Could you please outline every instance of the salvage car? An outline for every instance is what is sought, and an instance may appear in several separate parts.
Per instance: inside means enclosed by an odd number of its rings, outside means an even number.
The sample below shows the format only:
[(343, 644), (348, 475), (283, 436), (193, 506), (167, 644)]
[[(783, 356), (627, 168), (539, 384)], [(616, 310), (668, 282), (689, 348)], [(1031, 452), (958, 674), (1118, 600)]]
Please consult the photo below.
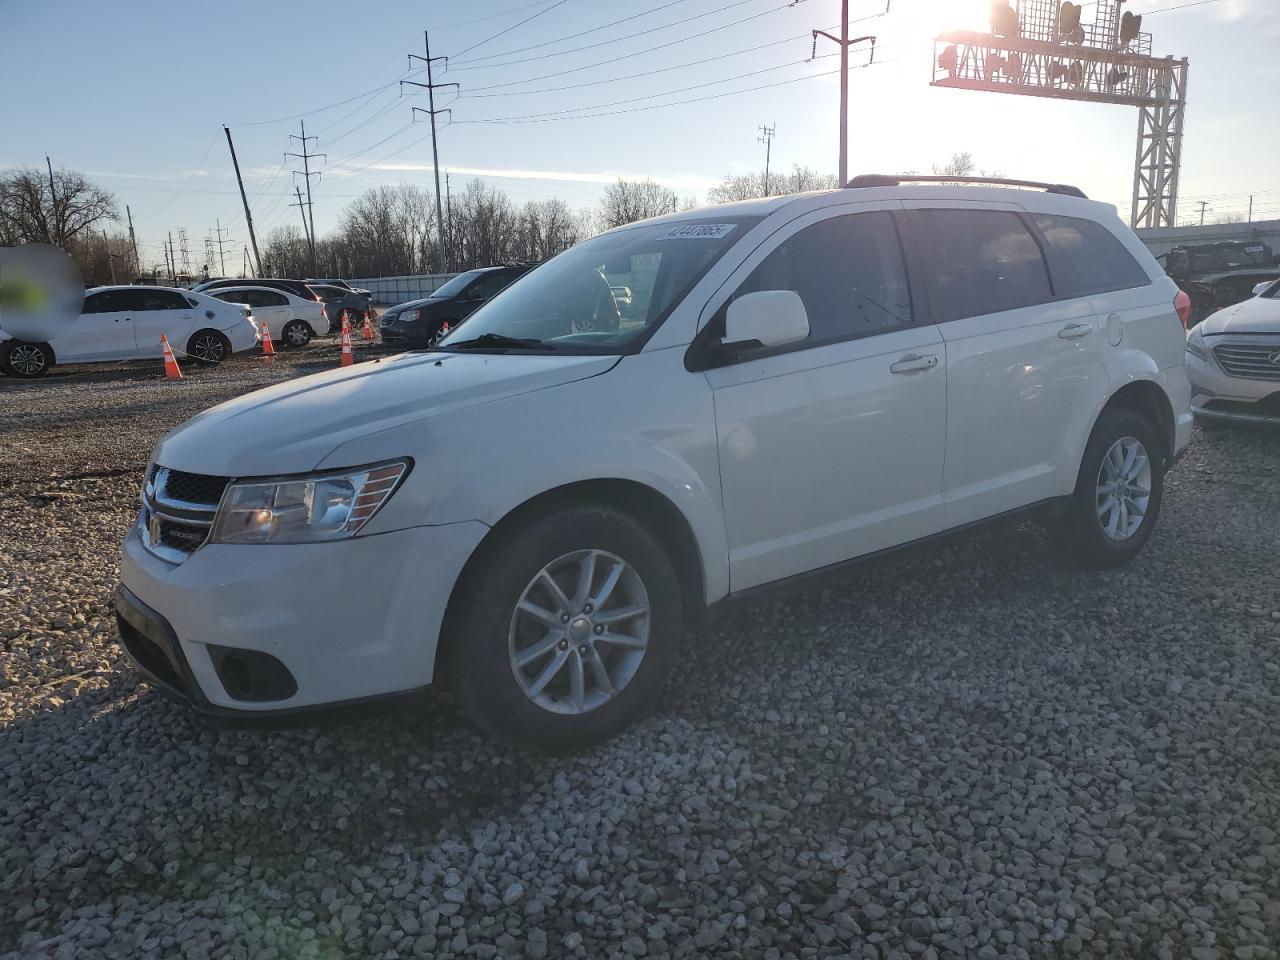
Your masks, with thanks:
[(261, 333), (294, 348), (306, 346), (313, 337), (327, 335), (330, 323), (327, 303), (303, 298), (282, 289), (247, 284), (242, 286), (220, 287), (209, 290), (210, 295), (227, 302), (243, 304), (249, 307)]
[[(444, 681), (470, 717), (497, 737), (538, 748), (571, 749), (618, 734), (653, 703), (678, 659), (682, 636), (739, 603), (872, 558), (1011, 515), (1040, 518), (1069, 557), (1099, 569), (1132, 561), (1156, 530), (1167, 470), (1191, 440), (1190, 390), (1183, 361), (1188, 300), (1111, 208), (1069, 187), (1012, 180), (978, 187), (880, 176), (855, 178), (846, 188), (693, 210), (613, 229), (563, 252), (488, 302), (434, 347), (269, 386), (206, 411), (160, 440), (143, 478), (142, 510), (125, 540), (116, 604), (122, 644), (146, 677), (207, 715), (262, 716), (413, 692)], [(638, 316), (611, 330), (596, 327), (599, 282), (632, 289)], [(362, 570), (360, 590), (350, 590), (350, 569)]]

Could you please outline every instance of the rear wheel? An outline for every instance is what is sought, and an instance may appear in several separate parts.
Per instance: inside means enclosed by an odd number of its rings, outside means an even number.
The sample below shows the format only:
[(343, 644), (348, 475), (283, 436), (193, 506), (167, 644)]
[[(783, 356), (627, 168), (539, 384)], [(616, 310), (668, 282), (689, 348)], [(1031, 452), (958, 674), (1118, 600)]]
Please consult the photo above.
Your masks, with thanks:
[(445, 669), (465, 711), (484, 729), (504, 741), (558, 751), (581, 747), (613, 737), (640, 716), (659, 694), (677, 654), (682, 623), (681, 592), (669, 557), (660, 543), (637, 520), (608, 508), (590, 505), (568, 505), (524, 523), (488, 546), (477, 560), (481, 565), (450, 610)]
[(214, 330), (200, 330), (191, 336), (187, 344), (186, 352), (190, 358), (203, 365), (217, 365), (231, 355), (231, 345), (227, 338), (219, 332)]
[(309, 325), (300, 320), (294, 320), (287, 324), (282, 331), (282, 339), (289, 346), (293, 348), (300, 348), (306, 346), (312, 337), (312, 331)]
[(34, 379), (45, 375), (53, 364), (53, 354), (48, 345), (43, 343), (32, 343), (16, 340), (11, 340), (0, 344), (0, 367), (9, 375), (17, 378)]
[(1083, 565), (1105, 569), (1127, 563), (1143, 549), (1153, 532), (1162, 502), (1164, 466), (1161, 441), (1148, 420), (1130, 409), (1105, 410), (1095, 426), (1084, 455), (1068, 512), (1058, 525), (1057, 539), (1066, 551)]

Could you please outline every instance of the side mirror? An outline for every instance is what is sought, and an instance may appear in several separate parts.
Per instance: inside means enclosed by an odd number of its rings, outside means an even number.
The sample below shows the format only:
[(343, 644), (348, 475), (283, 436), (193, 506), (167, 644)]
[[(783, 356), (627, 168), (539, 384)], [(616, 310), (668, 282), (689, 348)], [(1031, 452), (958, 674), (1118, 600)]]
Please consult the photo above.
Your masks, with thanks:
[(806, 309), (798, 293), (788, 291), (760, 291), (742, 295), (731, 302), (725, 315), (725, 335), (722, 342), (725, 346), (748, 346), (757, 343), (764, 347), (777, 347), (801, 341), (808, 337), (810, 329)]
[(1271, 286), (1274, 281), (1264, 281), (1254, 286), (1252, 290), (1252, 296), (1258, 296), (1264, 291)]

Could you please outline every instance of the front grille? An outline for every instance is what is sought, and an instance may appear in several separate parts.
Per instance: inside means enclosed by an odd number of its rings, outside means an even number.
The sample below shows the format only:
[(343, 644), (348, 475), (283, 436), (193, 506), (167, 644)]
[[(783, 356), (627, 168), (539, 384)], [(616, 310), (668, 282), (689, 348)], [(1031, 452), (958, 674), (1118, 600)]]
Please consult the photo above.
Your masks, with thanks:
[(137, 630), (122, 617), (117, 614), (117, 621), (121, 640), (127, 651), (142, 668), (164, 684), (180, 692), (185, 692), (186, 688), (181, 676), (164, 650), (150, 639)]
[(1213, 348), (1214, 356), (1227, 374), (1234, 377), (1264, 380), (1280, 381), (1280, 342), (1268, 344), (1228, 343), (1218, 345)]
[(143, 543), (150, 552), (171, 563), (180, 563), (206, 541), (216, 516), (217, 506), (227, 485), (231, 482), (229, 478), (190, 473), (156, 466), (149, 476), (144, 491), (140, 530)]
[(157, 467), (156, 471), (158, 495), (164, 499), (195, 504), (205, 504), (215, 506), (219, 503), (226, 486), (230, 482), (228, 478), (197, 474)]

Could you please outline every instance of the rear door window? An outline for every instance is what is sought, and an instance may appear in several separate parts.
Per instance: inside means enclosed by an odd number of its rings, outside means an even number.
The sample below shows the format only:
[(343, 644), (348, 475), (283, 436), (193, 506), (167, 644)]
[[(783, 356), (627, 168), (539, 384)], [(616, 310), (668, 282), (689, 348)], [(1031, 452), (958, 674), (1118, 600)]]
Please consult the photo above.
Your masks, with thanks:
[(189, 306), (186, 299), (177, 292), (165, 290), (151, 290), (141, 289), (132, 292), (135, 305), (134, 309), (141, 310), (188, 310)]
[(1032, 306), (1053, 299), (1047, 266), (1035, 237), (1016, 213), (996, 210), (926, 209), (910, 211), (916, 240), (921, 253), (934, 319), (944, 322)]
[(1128, 289), (1149, 284), (1151, 280), (1137, 261), (1114, 235), (1100, 224), (1084, 219), (1035, 213), (1032, 218), (1066, 274), (1060, 280), (1060, 295), (1071, 297)]

